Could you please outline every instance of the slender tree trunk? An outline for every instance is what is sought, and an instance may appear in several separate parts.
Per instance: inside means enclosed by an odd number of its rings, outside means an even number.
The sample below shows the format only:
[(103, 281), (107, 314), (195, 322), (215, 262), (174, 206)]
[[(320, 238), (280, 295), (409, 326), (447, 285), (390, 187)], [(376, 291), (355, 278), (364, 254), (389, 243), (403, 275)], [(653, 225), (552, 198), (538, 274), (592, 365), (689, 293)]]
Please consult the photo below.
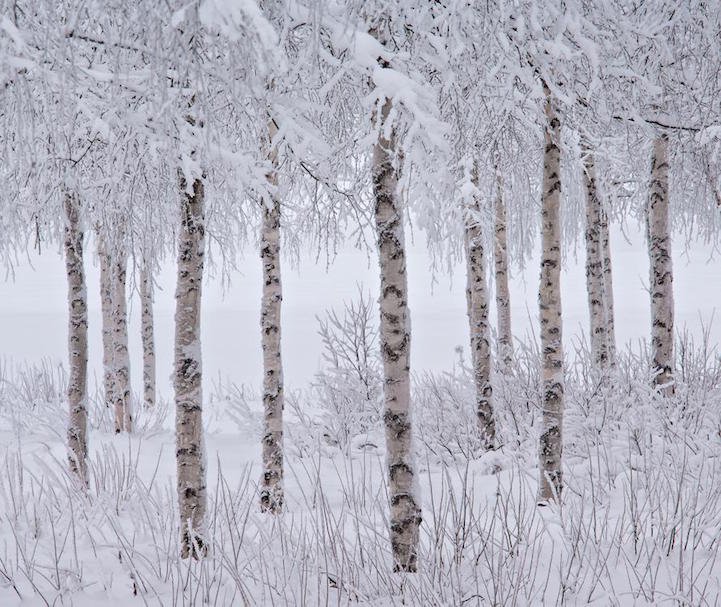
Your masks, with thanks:
[(604, 306), (606, 319), (607, 355), (608, 353), (609, 366), (615, 366), (616, 350), (615, 325), (614, 302), (614, 292), (613, 288), (609, 222), (606, 210), (602, 208), (601, 211), (600, 230), (601, 248), (603, 264), (604, 292), (605, 301)]
[[(467, 281), (466, 293), (467, 299), (467, 313), (469, 320), (471, 357), (476, 396), (476, 410), (482, 449), (487, 450), (493, 449), (495, 442), (495, 426), (492, 397), (490, 332), (488, 308), (489, 302), (486, 274), (486, 256), (482, 240), (483, 236), (479, 218), (481, 211), (479, 197), (474, 194), (473, 200), (466, 211), (465, 234)], [(477, 167), (473, 166), (472, 182), (477, 186)]]
[[(402, 211), (397, 196), (398, 175), (393, 163), (397, 154), (395, 132), (386, 138), (382, 127), (372, 155), (372, 170), (381, 290), (380, 301), (380, 338), (384, 375), (385, 426), (391, 512), (390, 531), (395, 570), (416, 572), (421, 510), (417, 497), (414, 465), (412, 457), (412, 437), (410, 387), (410, 313), (408, 308), (405, 246)], [(391, 101), (386, 98), (381, 111), (381, 126), (387, 121), (392, 105)]]
[(602, 205), (597, 188), (595, 163), (592, 151), (584, 145), (584, 180), (586, 196), (586, 228), (585, 232), (586, 252), (586, 278), (590, 326), (590, 341), (593, 360), (597, 368), (603, 370), (608, 366), (609, 359), (608, 350), (607, 321), (606, 301), (601, 228), (602, 216)]
[(177, 284), (176, 288), (174, 385), (176, 409), (176, 449), (177, 483), (181, 529), (181, 555), (184, 559), (191, 555), (196, 558), (205, 553), (206, 476), (203, 427), (202, 422), (202, 367), (200, 322), (205, 240), (204, 229), (204, 188), (201, 179), (194, 180), (192, 193), (187, 192), (185, 176), (180, 176), (181, 202), (181, 222), (179, 236)]
[(495, 235), (494, 242), (494, 269), (495, 273), (499, 358), (506, 368), (512, 363), (513, 355), (513, 343), (511, 319), (509, 281), (508, 277), (507, 223), (506, 214), (506, 207), (503, 195), (503, 185), (502, 176), (498, 175), (497, 190), (494, 206), (495, 210), (494, 231)]
[(104, 398), (106, 407), (114, 411), (114, 425), (116, 433), (121, 431), (123, 424), (123, 419), (114, 408), (117, 401), (116, 394), (114, 366), (113, 329), (113, 293), (112, 266), (107, 246), (101, 232), (101, 228), (97, 226), (96, 231), (98, 242), (98, 255), (100, 266), (100, 294), (102, 321), (103, 369)]
[(68, 440), (68, 453), (70, 469), (81, 481), (85, 486), (88, 482), (87, 457), (88, 452), (87, 429), (87, 370), (88, 354), (87, 331), (88, 327), (87, 312), (87, 295), (83, 262), (83, 232), (80, 226), (80, 206), (78, 198), (72, 194), (66, 194), (64, 202), (65, 219), (64, 244), (66, 271), (68, 286), (68, 326), (69, 376), (67, 392), (69, 409)]
[(153, 276), (145, 259), (140, 274), (141, 325), (141, 334), (143, 354), (143, 386), (144, 402), (146, 407), (154, 406), (156, 398), (156, 372), (153, 304)]
[(539, 299), (541, 329), (542, 373), (542, 402), (543, 416), (539, 450), (541, 477), (540, 482), (539, 501), (546, 502), (559, 498), (562, 487), (562, 431), (564, 404), (564, 374), (562, 340), (562, 319), (560, 277), (561, 264), (560, 237), (560, 206), (561, 192), (560, 169), (560, 123), (553, 106), (550, 92), (544, 83), (546, 95), (545, 112), (547, 120), (545, 135), (542, 200), (542, 256)]
[(101, 302), (105, 401), (107, 406), (112, 408), (114, 413), (114, 427), (116, 433), (132, 430), (132, 422), (127, 321), (127, 311), (125, 295), (126, 275), (126, 260), (125, 256), (111, 250), (98, 229), (98, 254), (100, 262)]
[[(284, 403), (281, 346), (281, 316), (282, 294), (280, 256), (280, 230), (281, 208), (277, 195), (273, 191), (268, 205), (264, 200), (262, 211), (261, 255), (263, 270), (263, 287), (261, 307), (261, 333), (264, 371), (263, 400), (264, 408), (263, 463), (264, 469), (261, 496), (261, 511), (276, 513), (283, 509), (283, 413)], [(277, 148), (273, 147), (277, 129), (274, 122), (269, 120), (270, 156), (274, 169), (266, 178), (272, 191), (277, 187)]]
[(647, 234), (650, 263), (650, 285), (652, 328), (652, 361), (655, 385), (661, 388), (666, 395), (673, 394), (674, 357), (673, 340), (674, 316), (672, 254), (669, 226), (668, 140), (664, 134), (654, 139), (649, 199), (647, 207)]
[(125, 431), (132, 432), (132, 407), (130, 381), (130, 363), (128, 345), (126, 284), (127, 256), (120, 252), (115, 256), (113, 268), (113, 336), (112, 334), (115, 379), (115, 397), (116, 425), (119, 421), (120, 426), (116, 426), (116, 432)]

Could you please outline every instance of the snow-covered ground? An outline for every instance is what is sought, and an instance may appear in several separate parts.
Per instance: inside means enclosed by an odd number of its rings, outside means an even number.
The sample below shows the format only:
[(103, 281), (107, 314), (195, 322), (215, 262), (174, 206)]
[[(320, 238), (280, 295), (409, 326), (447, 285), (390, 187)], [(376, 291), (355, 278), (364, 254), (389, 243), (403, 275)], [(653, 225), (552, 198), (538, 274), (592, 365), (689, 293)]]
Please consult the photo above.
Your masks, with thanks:
[(166, 409), (140, 414), (138, 434), (130, 438), (112, 435), (110, 416), (98, 407), (93, 412), (91, 487), (85, 496), (66, 473), (62, 425), (63, 403), (44, 371), (1, 383), (0, 604), (5, 605), (432, 605), (598, 605), (717, 604), (721, 597), (721, 511), (720, 458), (721, 398), (719, 366), (703, 373), (690, 355), (683, 371), (688, 380), (668, 402), (651, 397), (642, 359), (622, 360), (613, 388), (604, 388), (579, 365), (569, 372), (565, 443), (565, 492), (562, 508), (537, 508), (535, 466), (538, 420), (538, 397), (531, 353), (521, 355), (515, 377), (498, 381), (496, 409), (503, 448), (476, 458), (468, 376), (460, 372), (423, 380), (414, 387), (418, 411), (417, 459), (423, 506), (422, 543), (418, 575), (391, 574), (382, 437), (377, 427), (353, 436), (345, 449), (328, 440), (329, 416), (308, 393), (290, 398), (286, 442), (287, 512), (276, 518), (258, 513), (260, 403), (251, 394), (226, 389), (208, 395), (206, 412), (209, 496), (209, 555), (199, 562), (177, 558), (178, 525), (174, 485), (174, 441)]
[[(209, 555), (199, 562), (178, 559), (172, 407), (165, 400), (153, 412), (138, 410), (138, 432), (131, 438), (113, 435), (109, 413), (95, 401), (91, 413), (91, 484), (87, 495), (77, 490), (65, 469), (63, 371), (57, 366), (65, 357), (65, 289), (61, 260), (51, 252), (33, 260), (35, 271), (22, 264), (0, 299), (0, 350), (6, 361), (0, 369), (0, 605), (467, 605), (713, 605), (721, 602), (721, 369), (715, 352), (701, 344), (701, 321), (709, 321), (721, 290), (721, 264), (707, 264), (708, 250), (700, 246), (675, 257), (677, 319), (688, 325), (695, 342), (683, 341), (679, 388), (672, 399), (660, 400), (650, 393), (645, 356), (623, 353), (611, 385), (603, 385), (588, 369), (585, 350), (573, 347), (587, 322), (582, 255), (563, 274), (566, 345), (569, 360), (564, 445), (566, 489), (561, 507), (536, 507), (539, 400), (535, 346), (519, 346), (512, 375), (496, 377), (496, 407), (501, 449), (478, 458), (469, 379), (453, 348), (466, 340), (462, 272), (456, 272), (451, 290), (443, 278), (431, 296), (422, 246), (416, 246), (410, 264), (417, 463), (423, 504), (422, 545), (418, 575), (392, 574), (388, 536), (383, 437), (371, 414), (369, 428), (360, 428), (347, 408), (368, 406), (352, 400), (336, 411), (310, 383), (320, 368), (321, 345), (314, 316), (353, 297), (359, 280), (373, 293), (377, 286), (375, 261), (346, 250), (327, 274), (308, 260), (299, 271), (286, 266), (283, 329), (288, 387), (286, 450), (287, 511), (279, 518), (259, 514), (257, 488), (260, 471), (260, 405), (257, 395), (261, 363), (258, 342), (259, 263), (253, 254), (224, 297), (217, 282), (209, 281), (203, 323), (209, 497)], [(620, 343), (648, 335), (647, 264), (638, 233), (628, 242), (613, 234), (617, 324)], [(172, 267), (162, 274), (156, 328), (161, 386), (168, 397), (172, 327)], [(513, 281), (515, 333), (520, 338), (535, 324), (536, 262)], [(93, 369), (99, 374), (100, 338), (96, 270), (89, 267)], [(137, 303), (133, 311), (131, 353), (139, 371)], [(707, 334), (711, 347), (721, 335), (713, 324)]]

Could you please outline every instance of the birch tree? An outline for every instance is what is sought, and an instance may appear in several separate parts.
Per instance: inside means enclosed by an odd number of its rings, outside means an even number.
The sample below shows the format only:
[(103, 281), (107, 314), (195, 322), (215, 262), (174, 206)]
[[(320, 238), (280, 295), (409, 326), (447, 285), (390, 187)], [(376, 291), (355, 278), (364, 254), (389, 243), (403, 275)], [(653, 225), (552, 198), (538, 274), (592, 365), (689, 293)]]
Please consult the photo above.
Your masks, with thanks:
[(478, 167), (474, 164), (471, 170), (471, 179), (474, 189), (467, 204), (465, 225), (467, 314), (469, 321), (471, 359), (476, 398), (476, 411), (482, 448), (488, 450), (494, 447), (496, 433), (492, 399), (490, 330), (489, 319), (489, 300), (486, 270), (487, 262), (480, 220), (482, 211), (477, 188), (478, 182)]
[(114, 407), (117, 401), (116, 396), (115, 375), (113, 371), (114, 363), (113, 332), (113, 301), (114, 289), (112, 277), (112, 266), (107, 247), (101, 234), (101, 229), (99, 225), (96, 229), (98, 254), (100, 270), (100, 288), (101, 322), (103, 357), (103, 382), (105, 406), (113, 412), (115, 433), (119, 433), (122, 429), (123, 412), (114, 411)]
[[(416, 495), (415, 469), (412, 460), (412, 437), (410, 393), (410, 316), (408, 305), (405, 246), (402, 210), (397, 195), (398, 179), (394, 162), (397, 158), (396, 135), (392, 130), (387, 136), (381, 131), (373, 148), (372, 161), (372, 175), (375, 204), (378, 256), (380, 267), (380, 341), (384, 373), (384, 393), (385, 407), (383, 418), (385, 426), (391, 512), (390, 530), (395, 570), (416, 572), (421, 510)], [(378, 119), (382, 125), (388, 119), (393, 101), (385, 99), (380, 109)]]
[(199, 157), (204, 123), (200, 109), (199, 91), (194, 85), (194, 65), (201, 43), (200, 23), (197, 12), (189, 15), (179, 32), (182, 52), (188, 55), (179, 57), (187, 62), (182, 67), (181, 92), (178, 98), (180, 106), (185, 106), (185, 116), (175, 116), (183, 144), (177, 170), (180, 197), (176, 287), (175, 298), (174, 387), (176, 412), (176, 467), (180, 520), (180, 552), (182, 558), (199, 558), (206, 553), (206, 523), (207, 493), (205, 444), (202, 413), (203, 408), (201, 328), (201, 301), (205, 254), (205, 172)]
[(509, 266), (508, 259), (507, 224), (506, 202), (504, 198), (503, 179), (501, 172), (497, 169), (497, 176), (496, 195), (494, 201), (494, 252), (493, 259), (494, 263), (495, 297), (497, 316), (498, 350), (498, 358), (506, 368), (511, 364), (513, 357), (513, 343), (510, 302), (510, 295), (508, 271)]
[(613, 277), (611, 252), (609, 222), (609, 216), (605, 207), (602, 204), (600, 209), (599, 230), (600, 246), (603, 274), (603, 288), (605, 320), (605, 329), (608, 363), (612, 368), (615, 364), (616, 356), (616, 346), (614, 300)]
[(141, 336), (143, 359), (143, 394), (145, 407), (154, 407), (156, 400), (156, 371), (153, 306), (154, 302), (154, 292), (153, 273), (147, 258), (143, 258), (139, 279), (140, 310), (141, 318)]
[(67, 393), (68, 398), (69, 414), (67, 437), (70, 469), (85, 486), (88, 482), (87, 458), (88, 454), (87, 425), (87, 379), (88, 345), (87, 293), (85, 281), (83, 250), (83, 233), (80, 216), (80, 202), (76, 195), (67, 192), (64, 202), (65, 223), (64, 240), (65, 263), (68, 288), (68, 339), (69, 373)]
[(564, 372), (562, 338), (562, 319), (560, 277), (561, 264), (560, 221), (559, 215), (561, 195), (560, 166), (560, 121), (556, 113), (551, 93), (544, 82), (546, 127), (543, 161), (542, 214), (542, 252), (539, 297), (542, 363), (542, 421), (540, 441), (540, 480), (539, 501), (546, 502), (560, 498), (562, 486), (563, 420), (564, 404)]
[[(371, 157), (371, 174), (374, 202), (374, 215), (380, 275), (380, 340), (384, 378), (384, 406), (383, 421), (385, 427), (390, 506), (390, 533), (394, 567), (396, 571), (416, 572), (417, 565), (421, 509), (417, 494), (417, 479), (412, 454), (412, 435), (410, 388), (410, 355), (411, 337), (406, 266), (406, 258), (402, 203), (399, 197), (399, 167), (402, 155), (398, 140), (398, 133), (392, 121), (391, 112), (398, 112), (389, 96), (381, 88), (376, 102), (373, 120), (377, 134)], [(386, 46), (389, 41), (390, 15), (381, 12), (370, 32), (381, 45)], [(386, 73), (393, 75), (390, 63), (386, 58), (379, 57), (378, 66), (373, 74), (373, 83), (379, 85)]]
[(596, 175), (596, 166), (593, 152), (586, 146), (584, 150), (584, 186), (586, 198), (586, 227), (585, 232), (586, 254), (586, 279), (590, 326), (590, 338), (592, 357), (595, 365), (602, 370), (608, 366), (610, 357), (609, 353), (608, 318), (606, 287), (607, 282), (604, 262), (607, 253), (603, 244), (608, 242), (607, 226), (604, 234), (602, 226), (602, 204), (598, 190)]
[(113, 410), (115, 432), (132, 432), (132, 409), (130, 379), (130, 361), (128, 349), (127, 313), (126, 292), (126, 276), (127, 258), (122, 249), (123, 245), (110, 239), (98, 229), (98, 253), (100, 265), (101, 302), (105, 400), (107, 406)]
[(197, 558), (204, 552), (205, 515), (207, 502), (204, 439), (202, 423), (202, 369), (200, 323), (202, 286), (205, 246), (204, 205), (204, 192), (202, 179), (196, 178), (192, 183), (192, 189), (188, 191), (186, 178), (181, 174), (180, 181), (181, 200), (180, 209), (180, 227), (178, 239), (178, 270), (177, 275), (175, 325), (175, 359), (174, 382), (176, 413), (176, 448), (177, 482), (181, 527), (181, 556), (187, 558), (190, 554)]
[[(412, 407), (410, 389), (410, 356), (411, 334), (406, 267), (403, 196), (407, 196), (410, 203), (426, 210), (433, 204), (428, 194), (436, 192), (431, 185), (444, 165), (439, 156), (429, 157), (429, 152), (445, 151), (445, 125), (438, 119), (433, 97), (426, 88), (423, 74), (413, 62), (411, 53), (399, 52), (407, 45), (410, 49), (412, 34), (417, 29), (412, 19), (428, 16), (405, 9), (401, 4), (368, 2), (359, 8), (358, 29), (348, 28), (348, 14), (330, 14), (326, 19), (335, 49), (344, 49), (341, 75), (352, 74), (354, 79), (330, 81), (350, 85), (342, 91), (344, 100), (357, 98), (363, 109), (370, 109), (370, 114), (352, 109), (350, 114), (359, 116), (356, 133), (346, 140), (373, 140), (370, 157), (371, 197), (370, 203), (380, 271), (379, 321), (379, 341), (383, 371), (384, 423), (390, 509), (390, 537), (394, 570), (414, 573), (417, 569), (419, 534), (421, 512), (413, 454)], [(357, 91), (370, 86), (369, 94), (358, 96)], [(425, 50), (432, 54), (434, 49), (429, 45)], [(460, 206), (455, 198), (457, 213)]]
[(117, 379), (116, 406), (116, 434), (121, 429), (131, 433), (133, 420), (130, 379), (130, 361), (128, 345), (127, 300), (126, 294), (127, 254), (121, 250), (114, 261), (113, 274), (114, 289), (113, 306), (113, 347), (114, 369)]
[(650, 266), (650, 292), (652, 324), (651, 333), (652, 360), (654, 383), (667, 395), (673, 393), (674, 356), (673, 339), (674, 317), (672, 254), (669, 220), (669, 192), (668, 135), (662, 134), (654, 139), (653, 145), (649, 194), (646, 216), (648, 246)]
[(262, 203), (261, 255), (263, 270), (263, 286), (261, 306), (261, 333), (264, 375), (263, 390), (264, 419), (263, 450), (263, 476), (261, 496), (261, 510), (276, 513), (282, 511), (283, 501), (283, 379), (281, 348), (281, 314), (282, 294), (280, 260), (280, 227), (281, 209), (276, 190), (278, 183), (277, 169), (278, 157), (277, 127), (271, 118), (268, 122), (269, 144), (269, 158), (272, 168), (267, 178), (271, 194)]

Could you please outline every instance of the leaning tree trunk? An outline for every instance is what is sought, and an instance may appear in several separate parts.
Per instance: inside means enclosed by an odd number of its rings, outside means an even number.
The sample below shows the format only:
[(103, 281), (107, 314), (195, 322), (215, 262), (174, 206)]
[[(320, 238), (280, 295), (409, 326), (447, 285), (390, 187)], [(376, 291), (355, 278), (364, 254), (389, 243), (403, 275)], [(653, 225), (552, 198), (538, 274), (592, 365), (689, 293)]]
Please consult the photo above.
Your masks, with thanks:
[(76, 474), (85, 486), (88, 482), (87, 457), (88, 452), (87, 431), (87, 374), (88, 350), (87, 331), (88, 327), (87, 312), (87, 295), (83, 262), (83, 234), (80, 224), (80, 206), (78, 198), (72, 194), (66, 194), (64, 202), (65, 219), (64, 242), (65, 259), (68, 288), (68, 309), (69, 313), (68, 326), (69, 374), (67, 390), (69, 413), (69, 421), (67, 434), (69, 463), (71, 471)]
[(616, 350), (615, 323), (614, 304), (614, 293), (613, 288), (609, 222), (607, 211), (603, 207), (601, 210), (600, 229), (601, 251), (603, 265), (604, 299), (605, 297), (604, 307), (606, 318), (606, 331), (608, 360), (610, 366), (615, 366)]
[(282, 446), (283, 430), (283, 379), (281, 349), (281, 316), (282, 294), (280, 256), (280, 203), (274, 190), (277, 186), (277, 149), (273, 140), (278, 131), (272, 118), (268, 124), (270, 139), (270, 159), (274, 170), (266, 176), (271, 191), (270, 200), (263, 202), (262, 215), (261, 253), (263, 271), (263, 286), (261, 308), (261, 333), (264, 374), (263, 393), (264, 415), (264, 431), (262, 443), (263, 471), (261, 498), (261, 511), (276, 513), (282, 511), (283, 501), (283, 450)]
[(508, 259), (506, 205), (503, 196), (503, 178), (499, 175), (497, 182), (497, 191), (494, 205), (495, 209), (494, 230), (494, 263), (496, 294), (497, 322), (499, 358), (506, 368), (512, 363), (513, 355), (513, 342), (511, 322), (510, 295), (508, 273)]
[[(495, 442), (495, 426), (492, 397), (490, 332), (488, 308), (489, 300), (486, 276), (486, 256), (482, 240), (483, 236), (479, 218), (481, 211), (479, 197), (475, 193), (472, 200), (466, 211), (465, 226), (465, 237), (467, 280), (466, 294), (467, 298), (467, 313), (469, 321), (471, 358), (476, 398), (476, 410), (481, 446), (485, 450), (493, 449)], [(477, 187), (477, 167), (474, 165), (472, 180)]]
[(147, 260), (143, 260), (143, 266), (140, 273), (141, 328), (141, 336), (143, 355), (143, 386), (144, 402), (146, 407), (154, 406), (156, 398), (156, 372), (153, 304), (153, 279), (152, 272), (149, 268)]
[(539, 299), (541, 329), (542, 373), (542, 431), (539, 448), (541, 477), (540, 481), (539, 502), (546, 502), (560, 498), (562, 486), (562, 430), (564, 403), (564, 375), (562, 341), (562, 321), (560, 275), (561, 266), (560, 237), (560, 206), (561, 192), (560, 169), (560, 123), (553, 106), (550, 92), (544, 82), (546, 96), (545, 113), (547, 121), (543, 167), (542, 212), (542, 254)]
[(590, 326), (590, 337), (591, 351), (594, 364), (598, 369), (603, 370), (607, 368), (609, 360), (608, 347), (606, 301), (601, 228), (602, 216), (602, 205), (597, 186), (595, 161), (592, 151), (584, 145), (584, 181), (586, 196), (586, 226), (585, 233), (586, 255), (586, 279)]
[(112, 335), (115, 381), (115, 390), (116, 432), (125, 431), (132, 432), (132, 409), (130, 379), (130, 363), (128, 347), (127, 311), (126, 288), (127, 256), (119, 251), (115, 257), (113, 267), (113, 328)]
[(201, 179), (194, 180), (192, 194), (187, 191), (185, 178), (181, 175), (180, 188), (182, 195), (179, 239), (175, 321), (174, 382), (176, 410), (176, 449), (177, 483), (181, 529), (181, 555), (184, 559), (191, 555), (197, 558), (205, 553), (206, 476), (203, 429), (202, 422), (202, 368), (200, 322), (205, 240), (204, 229), (204, 188)]
[(375, 201), (375, 214), (380, 272), (380, 338), (384, 375), (384, 413), (391, 512), (390, 531), (395, 570), (416, 572), (421, 510), (416, 494), (416, 483), (412, 452), (412, 436), (410, 390), (410, 317), (407, 298), (406, 262), (402, 210), (397, 196), (398, 176), (394, 161), (397, 154), (395, 132), (386, 138), (384, 128), (392, 106), (391, 100), (386, 99), (381, 110), (380, 131), (372, 156), (372, 176)]
[(664, 394), (673, 394), (674, 357), (673, 344), (674, 312), (672, 254), (669, 224), (668, 137), (664, 134), (654, 139), (649, 199), (647, 207), (647, 235), (650, 263), (650, 285), (652, 328), (652, 362), (655, 385), (661, 388)]

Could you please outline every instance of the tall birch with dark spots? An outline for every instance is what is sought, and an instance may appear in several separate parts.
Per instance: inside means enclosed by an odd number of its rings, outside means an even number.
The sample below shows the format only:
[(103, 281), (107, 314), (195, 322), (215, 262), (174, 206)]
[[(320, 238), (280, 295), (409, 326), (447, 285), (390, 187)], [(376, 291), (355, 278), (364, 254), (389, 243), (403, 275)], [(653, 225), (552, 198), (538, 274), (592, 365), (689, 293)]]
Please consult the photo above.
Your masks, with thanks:
[(583, 159), (584, 169), (583, 173), (586, 201), (586, 226), (585, 230), (586, 262), (585, 267), (590, 329), (590, 342), (593, 361), (597, 368), (603, 370), (609, 365), (609, 359), (607, 327), (608, 315), (607, 311), (606, 284), (604, 269), (604, 253), (602, 239), (602, 215), (603, 211), (597, 183), (595, 159), (592, 151), (588, 146), (584, 146), (583, 153)]
[(185, 175), (180, 175), (181, 202), (180, 207), (180, 226), (178, 238), (178, 255), (175, 322), (174, 381), (176, 412), (176, 450), (177, 484), (181, 530), (181, 555), (184, 559), (191, 555), (197, 558), (205, 551), (206, 476), (203, 427), (202, 422), (202, 365), (200, 323), (201, 315), (201, 300), (205, 245), (204, 206), (204, 182), (197, 177), (192, 184), (192, 189), (188, 191)]
[(650, 281), (652, 369), (655, 384), (667, 395), (673, 393), (674, 357), (674, 346), (673, 341), (674, 319), (673, 280), (671, 238), (669, 227), (669, 189), (668, 138), (665, 133), (655, 138), (653, 144), (650, 189), (646, 212), (647, 237), (650, 266)]
[(263, 386), (264, 428), (262, 443), (263, 473), (261, 496), (261, 511), (279, 513), (283, 506), (283, 407), (283, 373), (281, 351), (281, 317), (282, 295), (280, 256), (280, 233), (281, 207), (276, 191), (278, 180), (277, 172), (278, 154), (276, 137), (278, 130), (272, 118), (268, 123), (269, 143), (269, 159), (273, 170), (266, 176), (269, 188), (269, 198), (262, 200), (261, 253), (263, 276), (261, 308), (261, 336), (264, 376)]
[(562, 487), (563, 415), (564, 411), (564, 373), (562, 339), (562, 316), (560, 278), (561, 264), (560, 233), (560, 209), (561, 191), (560, 168), (560, 122), (555, 110), (551, 93), (544, 82), (546, 125), (544, 139), (542, 199), (542, 253), (539, 294), (541, 351), (542, 355), (542, 423), (539, 449), (540, 477), (539, 502), (546, 502), (557, 499), (560, 495)]
[[(103, 381), (105, 406), (112, 411), (116, 400), (115, 395), (115, 388), (113, 368), (112, 322), (113, 306), (113, 286), (111, 274), (111, 262), (108, 250), (101, 232), (101, 228), (97, 226), (96, 231), (99, 263), (100, 267), (100, 292), (101, 314), (101, 325), (103, 356)], [(122, 427), (117, 421), (117, 413), (113, 411), (115, 422), (115, 431), (119, 432)]]
[[(491, 357), (489, 311), (489, 298), (486, 272), (487, 258), (483, 241), (483, 232), (480, 220), (482, 212), (479, 193), (476, 188), (471, 199), (467, 204), (465, 222), (466, 278), (467, 315), (469, 320), (471, 361), (475, 389), (478, 428), (482, 449), (487, 450), (494, 448), (496, 434), (493, 410), (493, 393), (491, 379)], [(478, 181), (478, 169), (474, 163), (471, 178), (473, 184), (477, 189)]]
[(153, 407), (156, 400), (156, 371), (153, 304), (154, 295), (153, 272), (147, 260), (143, 260), (140, 272), (139, 287), (141, 314), (141, 337), (143, 356), (143, 396), (145, 407)]
[(498, 347), (498, 358), (504, 367), (508, 367), (513, 359), (513, 343), (510, 302), (510, 295), (508, 271), (507, 218), (506, 205), (503, 193), (503, 179), (499, 172), (497, 179), (497, 188), (494, 203), (494, 262), (495, 296), (497, 319)]
[(132, 430), (131, 396), (127, 325), (126, 284), (126, 268), (127, 258), (116, 247), (112, 247), (108, 239), (98, 227), (97, 232), (100, 269), (100, 293), (102, 318), (103, 376), (105, 400), (106, 406), (113, 411), (115, 433)]
[[(399, 154), (395, 130), (386, 124), (392, 107), (392, 100), (382, 99), (376, 121), (380, 131), (372, 153), (372, 178), (375, 207), (374, 211), (380, 273), (380, 339), (384, 376), (384, 419), (389, 480), (390, 514), (390, 536), (395, 570), (413, 572), (417, 571), (417, 562), (421, 509), (416, 493), (415, 469), (412, 456), (412, 438), (410, 384), (410, 344), (411, 340), (402, 206), (398, 193), (398, 177), (396, 164)], [(383, 43), (383, 36), (373, 32)]]
[(599, 228), (601, 252), (602, 263), (603, 263), (604, 304), (606, 331), (607, 352), (609, 366), (615, 366), (616, 352), (615, 321), (613, 279), (609, 221), (608, 213), (602, 204), (600, 215), (600, 221)]
[(68, 288), (68, 340), (69, 374), (67, 392), (69, 410), (67, 435), (68, 441), (68, 457), (71, 470), (85, 486), (88, 482), (87, 458), (88, 454), (87, 425), (87, 381), (88, 341), (87, 294), (83, 261), (83, 241), (84, 235), (81, 227), (79, 198), (69, 192), (64, 199), (65, 226), (64, 231), (64, 246), (66, 273)]
[(131, 432), (133, 420), (130, 379), (130, 360), (128, 346), (128, 333), (126, 287), (127, 263), (127, 255), (121, 248), (115, 256), (112, 269), (113, 291), (113, 323), (112, 338), (115, 381), (116, 389), (115, 396), (116, 400), (114, 408), (116, 412), (116, 432), (124, 431)]

